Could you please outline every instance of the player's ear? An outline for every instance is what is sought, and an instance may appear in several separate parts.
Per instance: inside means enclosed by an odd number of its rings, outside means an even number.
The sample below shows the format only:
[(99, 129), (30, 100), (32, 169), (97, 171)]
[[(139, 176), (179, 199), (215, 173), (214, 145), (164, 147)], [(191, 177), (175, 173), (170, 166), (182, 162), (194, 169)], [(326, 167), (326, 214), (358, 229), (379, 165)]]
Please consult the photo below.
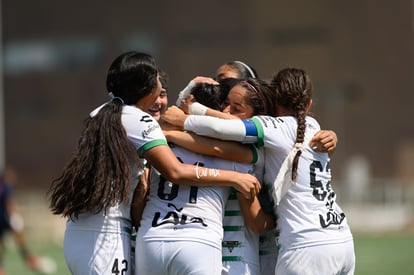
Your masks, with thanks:
[(313, 102), (312, 99), (310, 99), (306, 107), (306, 112), (308, 112), (311, 107)]

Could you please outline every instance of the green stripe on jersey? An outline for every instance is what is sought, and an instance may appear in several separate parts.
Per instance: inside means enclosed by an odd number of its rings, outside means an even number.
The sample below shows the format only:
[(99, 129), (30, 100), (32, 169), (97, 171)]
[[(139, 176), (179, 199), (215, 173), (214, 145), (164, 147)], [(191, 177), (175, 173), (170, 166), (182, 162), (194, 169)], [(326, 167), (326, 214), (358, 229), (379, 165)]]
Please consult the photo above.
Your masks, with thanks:
[(244, 227), (242, 226), (223, 226), (224, 231), (240, 231), (244, 230)]
[(166, 140), (161, 139), (157, 139), (146, 143), (138, 149), (138, 153), (140, 157), (141, 156), (147, 151), (152, 148), (160, 145), (164, 145), (168, 146), (168, 144)]
[(130, 225), (132, 225), (132, 223), (131, 219), (126, 218), (122, 217), (120, 217), (121, 220), (129, 224)]
[(251, 163), (255, 164), (258, 160), (258, 155), (257, 150), (254, 144), (250, 144), (249, 147), (252, 153), (253, 157), (253, 159)]
[(242, 261), (242, 257), (238, 256), (223, 256), (222, 259), (223, 262), (237, 262)]
[(226, 210), (224, 214), (226, 216), (242, 216), (241, 211), (233, 210)]
[(264, 131), (260, 122), (258, 118), (254, 117), (251, 119), (255, 125), (257, 130), (257, 134), (258, 138), (257, 143), (259, 148), (264, 146)]
[(122, 231), (130, 235), (132, 235), (132, 228), (126, 227), (122, 227)]

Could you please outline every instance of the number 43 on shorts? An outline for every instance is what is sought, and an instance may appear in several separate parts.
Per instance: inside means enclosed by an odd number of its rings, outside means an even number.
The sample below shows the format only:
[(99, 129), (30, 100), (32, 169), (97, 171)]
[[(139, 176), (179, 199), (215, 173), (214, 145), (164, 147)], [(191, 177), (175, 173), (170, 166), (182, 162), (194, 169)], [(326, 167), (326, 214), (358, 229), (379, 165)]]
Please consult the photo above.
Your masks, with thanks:
[(121, 275), (123, 275), (127, 274), (128, 268), (128, 261), (124, 259), (125, 260), (119, 261), (117, 257), (114, 261), (111, 271), (112, 271), (112, 274)]

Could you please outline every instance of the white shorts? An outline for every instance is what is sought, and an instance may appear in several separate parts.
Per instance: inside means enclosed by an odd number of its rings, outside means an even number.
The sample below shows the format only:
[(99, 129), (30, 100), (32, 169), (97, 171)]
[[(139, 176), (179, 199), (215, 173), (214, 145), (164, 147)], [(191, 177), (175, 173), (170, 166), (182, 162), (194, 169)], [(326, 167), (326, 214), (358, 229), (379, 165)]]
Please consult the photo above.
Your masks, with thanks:
[(216, 247), (198, 242), (190, 241), (144, 241), (137, 239), (135, 257), (135, 275), (178, 275), (182, 274), (191, 275), (220, 275), (222, 270), (221, 254), (221, 250)]
[(71, 230), (66, 230), (64, 238), (64, 252), (65, 260), (72, 275), (98, 275), (118, 273), (119, 274), (131, 275), (131, 242), (129, 234), (106, 233), (93, 231)]
[(352, 240), (347, 242), (334, 244), (321, 245), (289, 250), (280, 250), (275, 273), (279, 275), (316, 275), (327, 274), (350, 275), (354, 274), (355, 266), (355, 257), (353, 241)]

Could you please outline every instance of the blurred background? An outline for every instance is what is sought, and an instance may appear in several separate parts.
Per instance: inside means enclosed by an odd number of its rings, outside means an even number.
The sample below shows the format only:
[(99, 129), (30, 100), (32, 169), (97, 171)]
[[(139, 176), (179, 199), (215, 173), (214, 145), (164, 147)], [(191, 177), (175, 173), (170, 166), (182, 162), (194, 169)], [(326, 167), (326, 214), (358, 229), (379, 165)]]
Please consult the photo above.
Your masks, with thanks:
[(108, 100), (105, 83), (107, 69), (114, 58), (122, 52), (129, 50), (145, 51), (155, 56), (159, 64), (169, 75), (169, 102), (173, 104), (179, 91), (196, 75), (213, 76), (220, 65), (230, 60), (241, 60), (255, 68), (261, 78), (268, 79), (279, 69), (285, 66), (298, 66), (307, 70), (314, 82), (314, 98), (313, 113), (324, 129), (333, 129), (339, 137), (338, 147), (332, 159), (333, 186), (355, 233), (412, 232), (414, 227), (414, 126), (411, 113), (414, 105), (414, 0), (382, 1), (367, 0), (355, 1), (302, 0), (284, 1), (265, 0), (189, 1), (63, 1), (43, 0), (39, 1), (1, 0), (1, 25), (0, 166), (12, 165), (18, 175), (18, 183), (15, 188), (31, 238), (38, 242), (53, 241), (61, 245), (65, 221), (49, 214), (45, 192), (54, 177), (58, 176), (77, 143), (83, 120), (96, 106)]

